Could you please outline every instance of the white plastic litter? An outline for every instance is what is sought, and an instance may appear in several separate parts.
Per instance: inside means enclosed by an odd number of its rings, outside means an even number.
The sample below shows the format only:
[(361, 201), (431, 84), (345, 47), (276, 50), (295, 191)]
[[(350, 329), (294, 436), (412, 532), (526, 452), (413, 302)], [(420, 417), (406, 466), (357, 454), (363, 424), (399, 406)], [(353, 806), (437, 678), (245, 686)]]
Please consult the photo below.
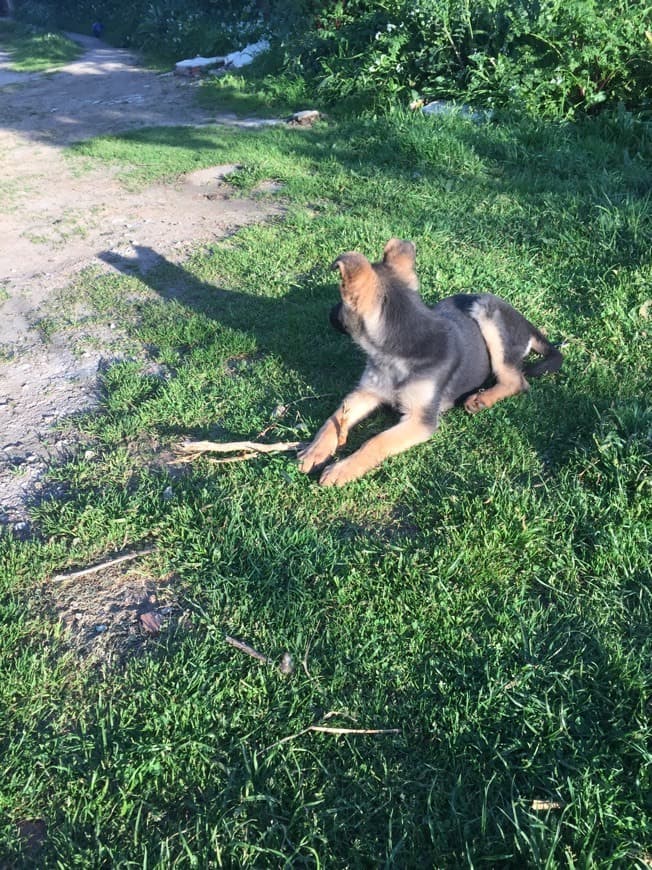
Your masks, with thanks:
[(197, 76), (219, 67), (219, 72), (230, 69), (238, 69), (251, 63), (256, 56), (268, 50), (270, 46), (267, 40), (262, 39), (257, 42), (249, 45), (239, 51), (232, 52), (224, 56), (206, 57), (200, 56), (183, 60), (176, 63), (174, 72), (178, 75)]
[(224, 61), (224, 65), (229, 68), (238, 69), (251, 63), (256, 56), (268, 50), (270, 46), (269, 41), (262, 39), (257, 42), (249, 45), (240, 51), (233, 52), (225, 56)]
[(223, 65), (225, 60), (224, 56), (209, 57), (197, 56), (197, 57), (180, 61), (175, 64), (175, 73), (181, 75), (198, 75), (214, 67)]

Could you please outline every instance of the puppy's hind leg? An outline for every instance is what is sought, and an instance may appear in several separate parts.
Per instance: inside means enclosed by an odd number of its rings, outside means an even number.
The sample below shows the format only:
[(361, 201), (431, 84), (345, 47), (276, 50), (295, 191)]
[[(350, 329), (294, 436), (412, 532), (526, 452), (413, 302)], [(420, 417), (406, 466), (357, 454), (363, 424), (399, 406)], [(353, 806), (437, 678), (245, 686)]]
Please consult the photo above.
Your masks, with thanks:
[(498, 311), (488, 312), (482, 304), (470, 312), (478, 324), (488, 349), (492, 371), (496, 379), (496, 384), (487, 390), (478, 391), (467, 398), (464, 405), (468, 413), (475, 413), (491, 407), (502, 399), (527, 391), (530, 387), (523, 374), (521, 363), (529, 348), (527, 341), (522, 347), (508, 344), (508, 332), (505, 324), (501, 322), (501, 315)]

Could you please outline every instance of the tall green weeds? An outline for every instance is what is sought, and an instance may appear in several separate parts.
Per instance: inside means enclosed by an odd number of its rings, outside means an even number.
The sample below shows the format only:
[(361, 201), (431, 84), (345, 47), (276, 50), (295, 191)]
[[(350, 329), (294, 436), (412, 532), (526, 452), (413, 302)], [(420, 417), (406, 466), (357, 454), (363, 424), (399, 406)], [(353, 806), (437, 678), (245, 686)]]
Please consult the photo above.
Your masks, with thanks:
[(109, 40), (145, 50), (167, 60), (195, 54), (220, 54), (263, 35), (271, 36), (276, 69), (305, 80), (321, 103), (378, 109), (415, 99), (453, 98), (492, 108), (507, 109), (553, 119), (565, 119), (615, 106), (644, 115), (652, 110), (652, 11), (644, 0), (468, 0), (325, 0), (228, 0), (219, 4), (213, 0), (136, 0), (127, 8), (118, 0), (74, 0), (63, 9), (53, 0), (22, 0), (16, 12), (25, 18), (53, 21), (65, 28), (90, 29), (93, 20), (102, 19)]
[(335, 3), (314, 19), (314, 26), (298, 39), (292, 61), (315, 79), (324, 98), (335, 100), (354, 96), (376, 103), (419, 97), (456, 97), (492, 107), (507, 107), (550, 118), (568, 118), (579, 112), (594, 112), (599, 106), (623, 104), (628, 108), (649, 110), (652, 81), (652, 50), (649, 9), (645, 4), (620, 0), (610, 4), (587, 0), (542, 0), (536, 3), (525, 0), (484, 0), (472, 3), (468, 0), (386, 0), (380, 3), (351, 0)]

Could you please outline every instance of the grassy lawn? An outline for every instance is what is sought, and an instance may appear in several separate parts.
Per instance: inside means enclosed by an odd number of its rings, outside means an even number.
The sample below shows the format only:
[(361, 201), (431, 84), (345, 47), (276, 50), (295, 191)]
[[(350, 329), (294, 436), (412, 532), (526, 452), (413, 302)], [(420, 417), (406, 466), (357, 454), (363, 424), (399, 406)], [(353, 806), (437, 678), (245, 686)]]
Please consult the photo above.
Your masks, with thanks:
[[(73, 421), (84, 443), (77, 458), (51, 471), (46, 498), (32, 509), (32, 537), (0, 536), (0, 865), (54, 867), (645, 867), (652, 851), (651, 811), (650, 348), (651, 141), (645, 130), (626, 125), (546, 126), (529, 122), (481, 126), (456, 118), (435, 120), (398, 115), (382, 120), (343, 121), (311, 130), (155, 129), (88, 143), (78, 149), (87, 158), (118, 161), (131, 184), (214, 164), (238, 163), (234, 196), (272, 178), (287, 209), (284, 219), (249, 228), (176, 264), (163, 260), (143, 277), (127, 259), (113, 277), (90, 274), (73, 293), (89, 308), (125, 322), (142, 353), (107, 369), (100, 412)], [(285, 455), (229, 464), (174, 465), (169, 448), (181, 437), (301, 439), (314, 432), (361, 372), (361, 355), (327, 324), (337, 285), (327, 266), (343, 250), (358, 249), (374, 259), (392, 234), (416, 241), (423, 294), (430, 301), (460, 291), (492, 291), (506, 298), (566, 348), (562, 374), (533, 382), (531, 392), (474, 418), (452, 410), (433, 439), (343, 490), (322, 490)], [(108, 629), (104, 655), (80, 654), (75, 619), (109, 583), (142, 582), (171, 604), (160, 633), (126, 651)], [(101, 580), (52, 581), (52, 575), (143, 547), (153, 551)], [(369, 419), (352, 438), (352, 448), (392, 419), (388, 412)], [(229, 646), (224, 635), (240, 638), (274, 661), (266, 665)], [(346, 729), (398, 729), (378, 735), (305, 731), (311, 724)], [(65, 587), (71, 591), (69, 628), (61, 623)], [(291, 675), (276, 667), (286, 651), (295, 661)]]
[(45, 72), (71, 62), (79, 56), (82, 50), (79, 45), (62, 34), (48, 31), (28, 25), (7, 20), (0, 20), (0, 49), (9, 52), (12, 70), (23, 72)]

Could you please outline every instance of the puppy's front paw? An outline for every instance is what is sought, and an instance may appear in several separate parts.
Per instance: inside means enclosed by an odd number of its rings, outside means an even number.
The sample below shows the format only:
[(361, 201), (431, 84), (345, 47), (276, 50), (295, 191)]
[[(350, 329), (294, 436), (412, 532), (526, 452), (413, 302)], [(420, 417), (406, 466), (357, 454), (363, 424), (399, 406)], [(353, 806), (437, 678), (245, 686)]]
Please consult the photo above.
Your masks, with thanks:
[(483, 400), (483, 396), (482, 391), (478, 391), (467, 398), (464, 403), (464, 406), (468, 413), (474, 414), (486, 409), (486, 406)]
[(325, 486), (336, 486), (341, 487), (352, 481), (356, 480), (364, 474), (364, 469), (357, 467), (350, 457), (347, 459), (333, 463), (325, 468), (319, 480), (320, 485)]
[(329, 444), (322, 438), (317, 437), (309, 444), (297, 452), (297, 456), (299, 461), (299, 469), (304, 473), (309, 473), (315, 469), (323, 465), (331, 458), (335, 451), (335, 446), (331, 449)]
[(319, 431), (311, 443), (297, 452), (301, 472), (308, 473), (325, 464), (336, 452), (338, 448), (338, 430), (334, 423), (333, 418), (329, 418)]

